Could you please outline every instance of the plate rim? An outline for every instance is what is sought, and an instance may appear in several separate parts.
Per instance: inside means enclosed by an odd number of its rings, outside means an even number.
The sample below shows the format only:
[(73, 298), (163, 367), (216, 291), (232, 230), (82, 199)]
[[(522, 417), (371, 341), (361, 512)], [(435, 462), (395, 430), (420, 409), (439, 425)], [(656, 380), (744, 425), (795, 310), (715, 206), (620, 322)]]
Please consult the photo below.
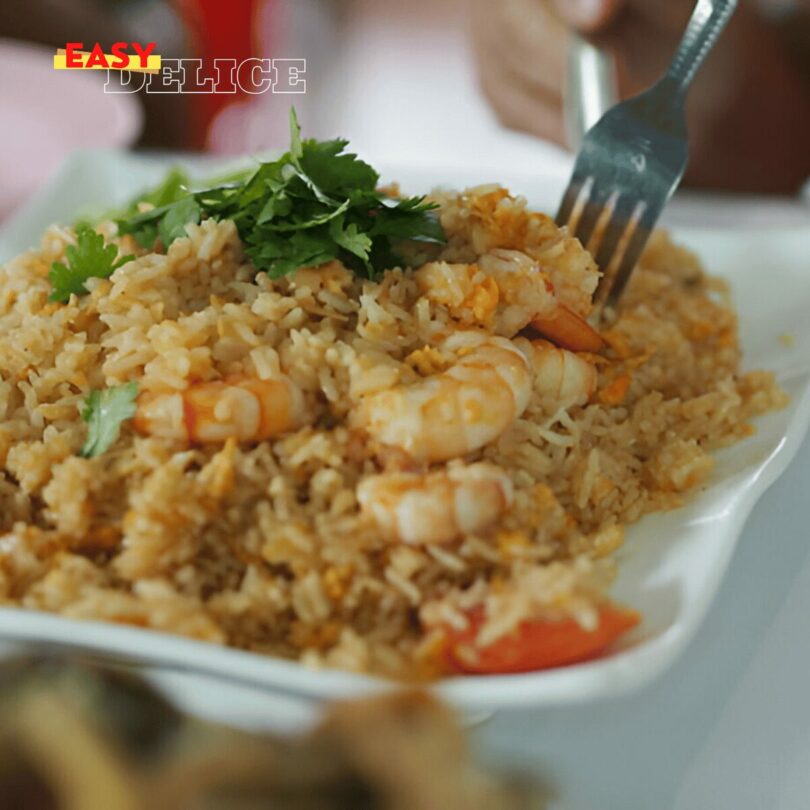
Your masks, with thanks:
[[(724, 578), (746, 522), (754, 506), (789, 466), (810, 430), (810, 380), (806, 381), (789, 406), (791, 411), (777, 444), (765, 459), (745, 467), (745, 480), (734, 493), (746, 495), (717, 525), (726, 537), (720, 561), (706, 587), (699, 592), (700, 602), (659, 635), (595, 660), (562, 668), (513, 675), (455, 676), (425, 685), (428, 690), (464, 710), (491, 710), (569, 705), (613, 697), (639, 689), (666, 671), (683, 652), (704, 620)], [(157, 631), (97, 620), (71, 619), (58, 614), (24, 608), (0, 606), (0, 639), (73, 651), (97, 657), (116, 657), (130, 665), (177, 671), (188, 671), (314, 701), (351, 697), (403, 687), (401, 682), (329, 668), (314, 669), (295, 661), (272, 657)], [(0, 231), (0, 243), (17, 221), (26, 222), (45, 198), (49, 198), (70, 173), (71, 167), (97, 152), (90, 150), (64, 165), (54, 180)], [(102, 150), (114, 161), (125, 160), (133, 167), (159, 161), (153, 159)], [(807, 239), (806, 230), (798, 226), (784, 229), (784, 234)], [(526, 176), (526, 185), (539, 182), (544, 174)], [(675, 229), (687, 241), (692, 228)], [(722, 229), (712, 228), (702, 232), (720, 234)], [(505, 179), (513, 179), (513, 173), (504, 170)], [(184, 162), (188, 156), (181, 155), (173, 162)], [(411, 171), (418, 174), (424, 169), (415, 165)], [(781, 233), (767, 227), (761, 233)]]

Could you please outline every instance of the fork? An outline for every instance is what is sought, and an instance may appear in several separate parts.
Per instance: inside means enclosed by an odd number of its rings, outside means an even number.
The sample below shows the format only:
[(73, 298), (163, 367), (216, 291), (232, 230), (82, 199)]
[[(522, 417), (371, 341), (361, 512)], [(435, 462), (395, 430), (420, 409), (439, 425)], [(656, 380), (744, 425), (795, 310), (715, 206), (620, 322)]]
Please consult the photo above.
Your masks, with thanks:
[(685, 99), (692, 80), (736, 8), (737, 0), (698, 0), (684, 35), (669, 69), (657, 83), (640, 95), (614, 106), (586, 133), (556, 219), (558, 226), (566, 226), (592, 254), (603, 274), (593, 298), (603, 316), (614, 311), (646, 243), (664, 207), (680, 183), (688, 163), (688, 150)]

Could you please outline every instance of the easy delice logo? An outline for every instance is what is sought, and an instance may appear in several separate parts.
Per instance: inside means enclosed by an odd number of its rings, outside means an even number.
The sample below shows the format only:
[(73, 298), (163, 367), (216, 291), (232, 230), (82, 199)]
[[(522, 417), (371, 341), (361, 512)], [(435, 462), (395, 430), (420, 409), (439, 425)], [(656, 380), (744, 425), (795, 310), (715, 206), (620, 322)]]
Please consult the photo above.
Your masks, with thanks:
[(107, 53), (99, 42), (86, 50), (83, 42), (69, 42), (54, 55), (54, 68), (62, 70), (107, 70), (108, 76), (104, 86), (104, 93), (131, 93), (140, 91), (162, 94), (234, 94), (240, 92), (251, 94), (261, 94), (269, 91), (281, 94), (301, 94), (306, 92), (306, 58), (263, 58), (253, 57), (239, 61), (231, 58), (217, 58), (207, 63), (198, 58), (170, 59), (155, 53), (157, 43), (115, 42)]
[(109, 69), (158, 73), (161, 66), (161, 57), (155, 53), (156, 43), (148, 43), (144, 46), (139, 43), (115, 42), (111, 47), (111, 53), (105, 53), (100, 43), (95, 43), (89, 51), (84, 49), (84, 42), (67, 42), (65, 49), (58, 49), (54, 59), (54, 69)]

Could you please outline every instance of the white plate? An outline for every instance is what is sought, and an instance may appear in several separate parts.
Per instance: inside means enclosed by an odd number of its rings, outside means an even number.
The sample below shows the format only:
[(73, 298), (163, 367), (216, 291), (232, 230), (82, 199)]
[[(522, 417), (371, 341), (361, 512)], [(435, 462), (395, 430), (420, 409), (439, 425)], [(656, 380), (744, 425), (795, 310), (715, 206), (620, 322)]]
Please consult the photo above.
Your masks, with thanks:
[[(525, 675), (450, 678), (434, 686), (436, 692), (469, 713), (501, 709), (591, 701), (636, 689), (667, 669), (693, 636), (716, 593), (744, 523), (755, 501), (788, 465), (810, 425), (810, 321), (805, 314), (810, 298), (810, 227), (801, 224), (791, 228), (743, 229), (677, 228), (677, 236), (700, 254), (709, 270), (731, 280), (740, 319), (745, 368), (771, 368), (793, 399), (788, 408), (758, 420), (756, 435), (718, 454), (718, 463), (708, 487), (684, 508), (673, 512), (648, 516), (629, 530), (614, 596), (642, 611), (645, 622), (613, 654), (585, 664)], [(389, 687), (380, 680), (339, 671), (313, 671), (297, 664), (140, 629), (103, 623), (74, 621), (29, 611), (0, 608), (0, 637), (74, 648), (147, 666), (204, 673), (267, 689), (296, 699), (319, 700), (358, 695)], [(69, 221), (83, 205), (119, 202), (160, 176), (167, 161), (106, 153), (80, 155), (69, 162), (48, 189), (0, 233), (0, 259), (36, 243), (40, 230), (52, 220)], [(561, 190), (560, 178), (481, 176), (472, 170), (452, 170), (438, 177), (432, 172), (390, 167), (384, 177), (401, 181), (404, 191), (417, 192), (436, 184), (459, 186), (496, 179), (525, 195), (539, 208), (552, 210)], [(792, 347), (779, 339), (788, 333)]]

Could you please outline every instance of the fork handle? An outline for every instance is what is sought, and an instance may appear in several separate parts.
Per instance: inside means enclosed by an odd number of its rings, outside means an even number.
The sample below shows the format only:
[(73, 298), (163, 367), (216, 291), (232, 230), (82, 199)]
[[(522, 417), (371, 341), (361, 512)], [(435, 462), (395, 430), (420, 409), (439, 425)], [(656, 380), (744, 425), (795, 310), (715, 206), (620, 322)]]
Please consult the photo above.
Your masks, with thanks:
[(737, 6), (737, 0), (698, 0), (687, 28), (665, 78), (675, 82), (679, 95), (685, 94), (692, 80), (721, 33)]
[(616, 83), (616, 68), (614, 60), (608, 53), (572, 31), (569, 42), (564, 100), (566, 131), (569, 146), (574, 150), (579, 150), (585, 133), (601, 118), (606, 111), (617, 103), (619, 95)]

